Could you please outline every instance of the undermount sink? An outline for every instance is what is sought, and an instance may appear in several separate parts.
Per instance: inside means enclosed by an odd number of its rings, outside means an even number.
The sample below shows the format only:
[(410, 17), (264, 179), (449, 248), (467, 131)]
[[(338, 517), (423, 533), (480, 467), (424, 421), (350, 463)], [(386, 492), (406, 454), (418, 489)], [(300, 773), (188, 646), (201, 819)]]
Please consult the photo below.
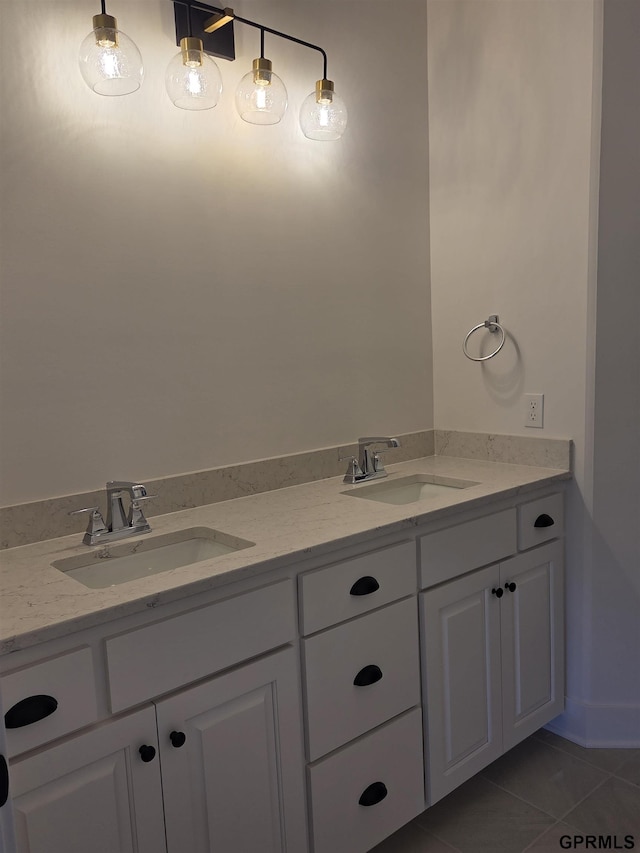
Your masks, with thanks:
[(408, 504), (426, 499), (440, 496), (454, 489), (464, 489), (478, 484), (477, 482), (429, 474), (415, 474), (395, 479), (391, 479), (369, 485), (355, 485), (350, 490), (342, 492), (342, 494), (374, 501), (398, 505)]
[(255, 543), (205, 527), (195, 527), (176, 532), (115, 545), (105, 545), (87, 553), (52, 562), (53, 567), (86, 586), (95, 589), (109, 587), (192, 564), (253, 546)]

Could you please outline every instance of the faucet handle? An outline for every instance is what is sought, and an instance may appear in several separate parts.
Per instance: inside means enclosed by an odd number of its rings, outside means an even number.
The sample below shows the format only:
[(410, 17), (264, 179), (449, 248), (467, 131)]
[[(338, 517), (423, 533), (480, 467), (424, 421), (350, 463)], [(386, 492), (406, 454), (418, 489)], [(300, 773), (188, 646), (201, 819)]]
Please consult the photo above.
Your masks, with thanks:
[(128, 526), (133, 528), (140, 532), (152, 529), (145, 517), (140, 504), (145, 501), (155, 498), (158, 495), (147, 495), (145, 490), (145, 495), (140, 495), (132, 498), (128, 514)]
[(390, 448), (381, 448), (371, 452), (371, 457), (373, 464), (373, 470), (378, 473), (386, 475), (386, 471), (382, 463), (381, 456), (382, 453), (386, 453)]
[(83, 540), (84, 544), (94, 544), (96, 538), (108, 531), (101, 513), (98, 506), (88, 507), (68, 512), (69, 516), (85, 513), (91, 513)]
[(349, 460), (349, 465), (346, 473), (342, 482), (353, 484), (363, 477), (363, 473), (357, 458), (355, 455), (350, 454), (345, 456), (339, 456), (339, 461)]
[(89, 523), (93, 523), (95, 521), (102, 520), (102, 516), (100, 510), (98, 506), (93, 506), (67, 512), (68, 516), (78, 515), (84, 513), (92, 513)]

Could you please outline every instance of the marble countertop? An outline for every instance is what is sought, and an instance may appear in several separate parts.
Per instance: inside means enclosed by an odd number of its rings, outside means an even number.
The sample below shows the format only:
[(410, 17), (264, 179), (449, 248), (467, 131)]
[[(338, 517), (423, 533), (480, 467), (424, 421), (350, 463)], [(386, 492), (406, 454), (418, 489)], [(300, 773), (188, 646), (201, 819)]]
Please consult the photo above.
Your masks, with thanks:
[(343, 492), (355, 491), (363, 486), (348, 486), (336, 477), (163, 515), (152, 519), (153, 531), (143, 539), (201, 525), (256, 543), (253, 547), (104, 589), (90, 589), (53, 567), (51, 562), (89, 552), (77, 534), (5, 550), (0, 556), (0, 654), (5, 654), (170, 602), (291, 564), (302, 558), (327, 555), (337, 548), (364, 542), (373, 534), (400, 532), (431, 520), (438, 520), (462, 510), (489, 507), (495, 499), (518, 496), (572, 476), (567, 470), (474, 460), (443, 456), (432, 456), (388, 466), (389, 477), (385, 483), (417, 472), (474, 481), (478, 484), (464, 489), (451, 489), (440, 495), (400, 506), (355, 498)]

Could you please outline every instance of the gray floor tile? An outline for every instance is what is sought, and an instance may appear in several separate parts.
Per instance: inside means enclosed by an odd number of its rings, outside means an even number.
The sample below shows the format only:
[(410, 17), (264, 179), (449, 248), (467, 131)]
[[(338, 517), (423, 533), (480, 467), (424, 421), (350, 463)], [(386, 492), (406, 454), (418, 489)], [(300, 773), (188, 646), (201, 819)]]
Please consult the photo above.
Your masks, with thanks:
[(640, 786), (640, 750), (637, 750), (635, 755), (626, 761), (616, 770), (615, 775), (633, 783), (638, 786)]
[(415, 819), (425, 830), (463, 853), (519, 853), (555, 822), (552, 817), (502, 790), (483, 778), (476, 776)]
[(566, 815), (564, 820), (584, 834), (615, 835), (620, 838), (628, 834), (640, 836), (640, 789), (627, 781), (611, 776), (598, 788)]
[[(560, 843), (562, 837), (578, 834), (615, 837), (621, 845), (626, 835), (634, 835), (637, 844), (640, 837), (640, 750), (585, 749), (549, 732), (541, 731), (513, 750), (374, 849), (370, 853), (524, 853), (558, 853), (567, 846)], [(563, 820), (554, 820), (560, 812)]]
[(613, 772), (634, 753), (640, 753), (640, 750), (605, 748), (587, 748), (583, 747), (544, 729), (541, 729), (532, 737), (597, 767), (607, 772)]
[(553, 826), (529, 846), (524, 853), (559, 853), (564, 849), (568, 849), (566, 840), (561, 846), (561, 839), (575, 835), (576, 829), (563, 822), (559, 822)]
[(416, 822), (411, 822), (395, 833), (373, 849), (369, 853), (459, 853), (454, 848), (432, 836), (419, 826)]
[(606, 773), (540, 741), (528, 739), (511, 750), (484, 770), (482, 775), (495, 784), (557, 819), (561, 818), (608, 777)]

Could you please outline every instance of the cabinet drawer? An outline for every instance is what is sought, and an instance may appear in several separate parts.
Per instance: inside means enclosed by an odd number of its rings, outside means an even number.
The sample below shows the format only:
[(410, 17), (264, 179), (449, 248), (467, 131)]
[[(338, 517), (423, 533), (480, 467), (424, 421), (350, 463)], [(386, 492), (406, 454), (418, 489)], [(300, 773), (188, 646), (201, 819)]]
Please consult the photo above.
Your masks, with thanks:
[(506, 510), (420, 537), (420, 574), (421, 588), (426, 588), (499, 560), (516, 552), (516, 509)]
[(7, 724), (6, 731), (8, 754), (12, 757), (76, 730), (95, 721), (98, 715), (97, 710), (92, 652), (87, 646), (79, 649), (3, 675), (0, 681)]
[[(425, 808), (423, 775), (421, 717), (420, 709), (415, 709), (385, 725), (308, 769), (310, 783), (313, 847), (314, 853), (364, 853), (420, 813)], [(359, 804), (363, 794), (365, 799), (370, 805)]]
[(416, 591), (415, 546), (413, 542), (404, 542), (399, 544), (384, 548), (302, 575), (299, 582), (300, 608), (303, 635), (310, 634), (411, 594)]
[(564, 527), (563, 506), (563, 494), (555, 494), (518, 506), (518, 544), (519, 550), (525, 550), (547, 541), (562, 536)]
[(106, 650), (111, 707), (116, 712), (165, 693), (291, 641), (295, 635), (295, 619), (292, 581), (287, 579), (251, 592), (244, 593), (109, 639), (106, 643)]
[(416, 598), (412, 597), (302, 641), (305, 669), (309, 760), (314, 760), (420, 702), (419, 646)]

